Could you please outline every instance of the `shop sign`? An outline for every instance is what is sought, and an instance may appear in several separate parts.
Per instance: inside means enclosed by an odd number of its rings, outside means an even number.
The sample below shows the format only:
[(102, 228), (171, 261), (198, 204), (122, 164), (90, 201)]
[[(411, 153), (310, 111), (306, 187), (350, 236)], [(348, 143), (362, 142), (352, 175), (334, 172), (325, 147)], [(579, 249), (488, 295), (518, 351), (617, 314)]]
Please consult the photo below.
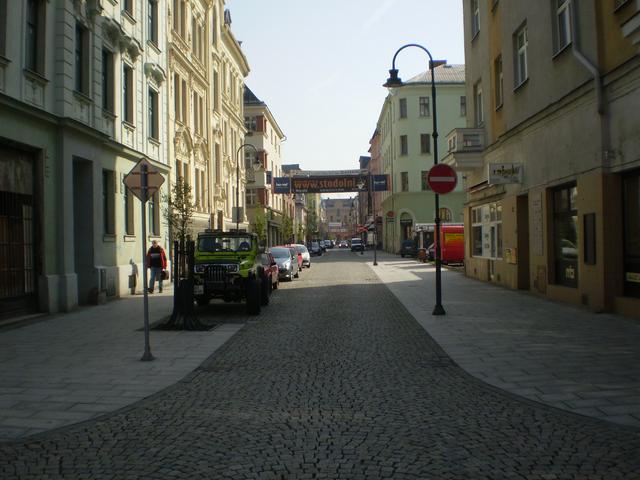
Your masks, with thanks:
[(372, 183), (373, 191), (388, 191), (388, 175), (372, 175)]
[(288, 194), (291, 193), (291, 177), (274, 177), (274, 193)]
[(640, 283), (640, 273), (634, 272), (626, 272), (625, 277), (627, 282), (638, 283)]
[(514, 163), (488, 164), (488, 182), (490, 185), (505, 184), (515, 184), (522, 183), (523, 177), (523, 165)]

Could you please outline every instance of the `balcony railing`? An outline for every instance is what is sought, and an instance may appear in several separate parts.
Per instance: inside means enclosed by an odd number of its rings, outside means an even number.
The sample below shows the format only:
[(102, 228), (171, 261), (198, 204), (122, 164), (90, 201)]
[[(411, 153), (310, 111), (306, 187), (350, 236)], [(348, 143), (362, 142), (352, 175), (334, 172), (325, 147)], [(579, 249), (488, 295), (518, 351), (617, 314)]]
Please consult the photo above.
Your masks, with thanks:
[(474, 152), (483, 152), (485, 145), (485, 138), (484, 129), (480, 128), (456, 128), (447, 135), (447, 153)]

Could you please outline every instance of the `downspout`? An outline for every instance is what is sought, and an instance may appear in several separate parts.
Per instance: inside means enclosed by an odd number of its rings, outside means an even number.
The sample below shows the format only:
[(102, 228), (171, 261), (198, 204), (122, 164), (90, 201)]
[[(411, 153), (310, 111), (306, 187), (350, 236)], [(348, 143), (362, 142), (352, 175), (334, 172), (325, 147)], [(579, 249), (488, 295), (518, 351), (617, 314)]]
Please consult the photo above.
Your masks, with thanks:
[[(575, 33), (573, 43), (572, 52), (574, 56), (586, 69), (594, 79), (597, 104), (597, 109), (601, 122), (602, 162), (607, 168), (611, 158), (609, 127), (609, 120), (605, 109), (604, 94), (604, 87), (603, 78), (597, 64), (588, 59), (582, 51), (580, 44), (580, 33), (579, 24), (577, 16), (577, 7), (576, 2), (572, 2), (571, 8), (573, 28)], [(593, 7), (594, 16), (597, 16), (597, 0), (594, 0)], [(597, 24), (595, 30), (597, 33)]]

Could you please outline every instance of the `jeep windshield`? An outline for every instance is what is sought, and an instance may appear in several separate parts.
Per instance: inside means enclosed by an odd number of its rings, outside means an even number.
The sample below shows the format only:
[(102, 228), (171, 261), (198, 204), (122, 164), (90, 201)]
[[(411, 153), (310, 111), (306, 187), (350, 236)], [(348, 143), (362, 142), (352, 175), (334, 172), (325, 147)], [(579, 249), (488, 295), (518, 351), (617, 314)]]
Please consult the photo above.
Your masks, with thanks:
[(250, 236), (235, 236), (213, 235), (211, 236), (202, 236), (198, 238), (198, 250), (201, 252), (209, 252), (213, 253), (220, 252), (249, 252), (252, 248), (252, 240)]

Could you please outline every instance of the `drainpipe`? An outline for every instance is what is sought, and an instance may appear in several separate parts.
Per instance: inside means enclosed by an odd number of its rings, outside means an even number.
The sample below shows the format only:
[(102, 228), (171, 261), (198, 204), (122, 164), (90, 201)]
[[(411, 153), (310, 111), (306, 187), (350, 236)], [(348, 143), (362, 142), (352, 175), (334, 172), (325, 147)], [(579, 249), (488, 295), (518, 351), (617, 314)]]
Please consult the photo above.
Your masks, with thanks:
[[(601, 120), (602, 159), (605, 166), (608, 166), (611, 156), (609, 128), (609, 120), (605, 108), (603, 79), (597, 64), (593, 62), (585, 56), (581, 49), (580, 42), (580, 31), (577, 13), (577, 2), (572, 2), (571, 8), (574, 37), (572, 49), (573, 55), (589, 72), (593, 78), (595, 86), (597, 105), (597, 110)], [(597, 0), (594, 0), (592, 8), (595, 16), (597, 14)], [(593, 30), (597, 32), (597, 27)]]

